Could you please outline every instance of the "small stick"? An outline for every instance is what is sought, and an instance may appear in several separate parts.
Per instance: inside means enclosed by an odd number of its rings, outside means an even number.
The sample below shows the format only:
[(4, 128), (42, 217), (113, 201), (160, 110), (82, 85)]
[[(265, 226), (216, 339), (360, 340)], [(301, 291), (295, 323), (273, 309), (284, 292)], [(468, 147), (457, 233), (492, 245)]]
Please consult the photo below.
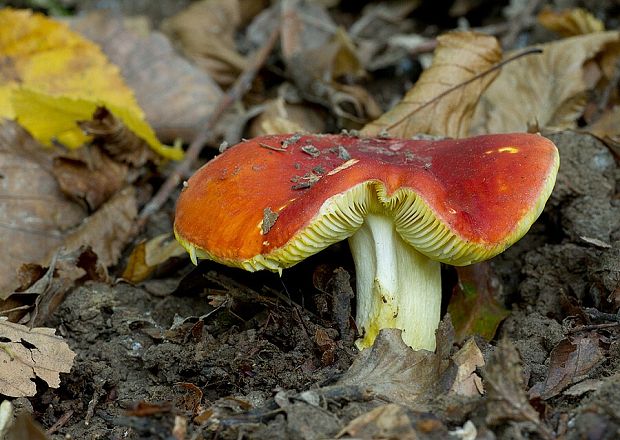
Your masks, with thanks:
[(183, 160), (177, 164), (174, 170), (157, 192), (145, 206), (140, 213), (137, 221), (138, 227), (142, 229), (150, 216), (161, 209), (176, 187), (180, 184), (183, 177), (187, 175), (209, 138), (214, 127), (228, 109), (248, 91), (258, 72), (265, 63), (277, 41), (280, 32), (279, 25), (273, 31), (264, 45), (257, 51), (251, 64), (245, 69), (225, 95), (221, 97), (214, 111), (207, 119), (202, 129), (198, 133), (190, 145)]
[(69, 410), (60, 417), (50, 428), (46, 430), (46, 435), (51, 435), (55, 433), (67, 423), (74, 413), (74, 410)]

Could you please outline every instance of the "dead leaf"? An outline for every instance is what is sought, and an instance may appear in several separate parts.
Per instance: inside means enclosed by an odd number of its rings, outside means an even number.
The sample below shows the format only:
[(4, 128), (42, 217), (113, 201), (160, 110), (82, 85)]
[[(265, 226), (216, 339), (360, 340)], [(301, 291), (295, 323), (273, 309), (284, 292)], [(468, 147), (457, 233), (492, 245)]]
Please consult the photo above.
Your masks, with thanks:
[(373, 394), (386, 401), (393, 402), (412, 407), (423, 405), (438, 385), (440, 376), (443, 369), (442, 361), (449, 353), (452, 342), (451, 338), (447, 335), (451, 332), (445, 327), (451, 325), (443, 320), (437, 333), (437, 354), (423, 350), (415, 351), (404, 343), (399, 329), (384, 329), (380, 331), (375, 341), (371, 347), (362, 351), (352, 364), (348, 371), (337, 381), (337, 386), (346, 386), (351, 385), (367, 389)]
[(484, 388), (480, 376), (476, 373), (476, 369), (485, 365), (484, 359), (482, 353), (473, 338), (470, 338), (456, 354), (451, 358), (457, 367), (457, 371), (455, 380), (449, 391), (459, 395), (471, 397), (477, 397), (484, 394)]
[(577, 335), (561, 341), (551, 350), (548, 374), (544, 382), (540, 382), (534, 385), (530, 391), (530, 398), (539, 397), (545, 400), (554, 397), (571, 385), (584, 379), (592, 369), (605, 359), (605, 353), (601, 345), (600, 335), (594, 333), (583, 335)]
[(4, 231), (0, 236), (0, 247), (4, 250), (0, 254), (0, 299), (6, 298), (22, 284), (18, 279), (18, 269), (25, 263), (34, 263), (45, 265), (45, 257), (62, 244), (64, 236), (70, 229), (82, 222), (87, 212), (78, 204), (66, 197), (61, 191), (52, 171), (52, 156), (26, 132), (14, 122), (6, 122), (0, 126), (0, 215), (0, 227)]
[(48, 146), (57, 141), (71, 148), (81, 147), (88, 139), (77, 126), (76, 121), (90, 119), (96, 108), (102, 106), (109, 110), (159, 154), (167, 158), (178, 159), (182, 158), (182, 150), (162, 145), (148, 124), (130, 89), (124, 83), (117, 67), (111, 64), (96, 45), (70, 30), (67, 25), (30, 11), (5, 8), (0, 13), (0, 115), (9, 119), (17, 119), (37, 140)]
[(60, 384), (59, 372), (68, 373), (72, 366), (75, 355), (61, 337), (55, 336), (55, 329), (38, 327), (30, 329), (24, 326), (8, 322), (5, 318), (0, 317), (0, 362), (4, 365), (0, 372), (0, 394), (15, 397), (32, 396), (36, 394), (35, 376), (42, 379), (52, 388), (58, 388)]
[[(17, 415), (14, 421), (3, 438), (1, 436), (2, 440), (48, 440), (46, 433), (38, 423), (34, 420), (33, 415), (27, 412), (22, 412)], [(0, 435), (2, 434), (0, 430)]]
[(68, 253), (84, 246), (88, 246), (93, 249), (102, 265), (108, 267), (117, 263), (124, 247), (135, 234), (135, 220), (137, 216), (137, 204), (135, 191), (134, 187), (126, 187), (115, 195), (77, 228), (67, 235), (63, 241), (63, 246)]
[(445, 426), (441, 421), (430, 414), (416, 414), (409, 411), (403, 406), (391, 403), (376, 408), (355, 418), (337, 434), (336, 438), (341, 438), (346, 434), (355, 439), (384, 439), (417, 440), (434, 434), (438, 438), (447, 438), (449, 435)]
[(386, 130), (390, 136), (408, 138), (420, 133), (456, 137), (464, 137), (468, 134), (473, 113), (480, 96), (498, 74), (494, 72), (484, 76), (462, 87), (454, 88), (458, 85), (472, 78), (496, 64), (501, 58), (501, 51), (497, 40), (493, 37), (472, 32), (452, 32), (438, 37), (438, 44), (432, 66), (424, 71), (414, 86), (396, 106), (378, 119), (366, 125), (362, 131), (365, 135), (374, 136)]
[(557, 33), (563, 37), (567, 37), (605, 31), (605, 27), (604, 23), (595, 17), (589, 12), (582, 8), (573, 8), (560, 11), (553, 11), (550, 7), (546, 7), (537, 15), (537, 20), (541, 25), (550, 30)]
[(187, 56), (208, 73), (219, 85), (230, 85), (247, 65), (248, 61), (236, 49), (234, 38), (237, 28), (241, 22), (241, 10), (238, 0), (204, 0), (193, 3), (187, 8), (162, 23), (162, 30), (174, 41), (179, 43)]
[(529, 125), (541, 127), (567, 128), (574, 127), (585, 106), (585, 94), (600, 77), (600, 73), (591, 77), (587, 83), (584, 79), (584, 66), (586, 62), (603, 53), (610, 44), (620, 41), (620, 33), (610, 31), (568, 38), (538, 46), (544, 51), (541, 55), (524, 57), (510, 63), (503, 67), (501, 73), (483, 94), (476, 109), (471, 133), (487, 133), (525, 131)]
[(498, 426), (507, 421), (518, 422), (532, 422), (537, 426), (541, 426), (538, 414), (530, 404), (526, 395), (521, 361), (518, 351), (508, 340), (502, 339), (496, 348), (484, 371), (483, 377), (487, 390), (487, 398), (486, 402), (487, 410), (486, 422), (491, 426)]
[(586, 131), (592, 134), (607, 144), (615, 153), (620, 158), (620, 124), (617, 123), (620, 119), (620, 106), (617, 105), (608, 110), (596, 121), (584, 129)]
[(126, 26), (124, 21), (108, 13), (99, 11), (73, 18), (70, 23), (72, 28), (99, 44), (106, 55), (112, 62), (119, 66), (124, 79), (134, 92), (138, 102), (146, 114), (146, 118), (155, 130), (159, 138), (166, 142), (172, 142), (179, 137), (188, 140), (193, 139), (206, 119), (213, 111), (216, 104), (222, 95), (221, 89), (209, 75), (177, 53), (166, 36), (159, 32), (150, 30), (146, 35), (138, 34)]
[(185, 251), (174, 238), (171, 233), (164, 233), (150, 239), (137, 245), (130, 255), (124, 271), (123, 270), (122, 278), (132, 283), (138, 283), (146, 279), (153, 273), (157, 266), (163, 263), (173, 257), (184, 255)]
[(306, 104), (290, 104), (280, 97), (269, 101), (265, 104), (264, 111), (252, 121), (249, 129), (250, 137), (255, 137), (268, 134), (301, 133), (322, 133), (325, 129), (325, 121), (324, 117), (318, 109)]
[(459, 280), (453, 291), (448, 308), (455, 330), (457, 341), (462, 341), (470, 336), (479, 335), (489, 341), (493, 338), (500, 323), (510, 314), (496, 299), (497, 292), (501, 285), (488, 263), (481, 263), (457, 268)]
[(79, 150), (73, 157), (61, 156), (54, 160), (52, 171), (58, 182), (62, 191), (68, 196), (88, 208), (89, 212), (95, 211), (112, 196), (127, 184), (129, 170), (127, 165), (120, 163), (116, 161), (96, 147), (88, 147)]

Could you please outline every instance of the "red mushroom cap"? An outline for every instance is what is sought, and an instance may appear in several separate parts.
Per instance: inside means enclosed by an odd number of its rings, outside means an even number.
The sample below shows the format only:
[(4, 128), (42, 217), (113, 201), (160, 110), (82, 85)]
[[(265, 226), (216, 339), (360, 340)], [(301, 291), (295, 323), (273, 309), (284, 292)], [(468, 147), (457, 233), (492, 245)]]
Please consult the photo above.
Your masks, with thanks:
[(336, 242), (351, 236), (362, 224), (367, 213), (377, 212), (392, 216), (397, 230), (405, 241), (430, 258), (455, 265), (469, 264), (489, 258), (501, 252), (524, 235), (542, 210), (554, 184), (559, 162), (558, 151), (551, 141), (538, 135), (517, 133), (491, 135), (439, 141), (365, 138), (342, 135), (274, 135), (247, 140), (229, 149), (197, 171), (187, 183), (178, 200), (175, 223), (175, 235), (192, 255), (251, 270), (267, 268), (273, 270), (290, 266)]

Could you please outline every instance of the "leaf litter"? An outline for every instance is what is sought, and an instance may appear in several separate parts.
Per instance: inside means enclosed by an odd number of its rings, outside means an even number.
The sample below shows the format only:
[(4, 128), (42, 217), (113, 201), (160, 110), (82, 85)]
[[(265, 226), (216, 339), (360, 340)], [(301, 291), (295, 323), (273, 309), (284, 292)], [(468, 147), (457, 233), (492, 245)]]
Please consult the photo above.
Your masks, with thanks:
[[(597, 32), (592, 18), (577, 12), (556, 17), (573, 25), (574, 39), (542, 39), (530, 27), (540, 9), (524, 8), (528, 17), (481, 28), (486, 35), (461, 31), (442, 35), (434, 28), (419, 34), (428, 6), (413, 1), (405, 9), (382, 3), (345, 13), (338, 1), (310, 6), (294, 1), (266, 2), (243, 0), (236, 2), (198, 2), (183, 18), (208, 17), (202, 22), (215, 24), (189, 34), (196, 49), (208, 38), (226, 40), (221, 53), (215, 46), (191, 59), (217, 68), (199, 73), (184, 64), (182, 72), (193, 79), (188, 84), (230, 84), (241, 71), (243, 79), (231, 94), (234, 107), (220, 97), (213, 116), (208, 115), (213, 87), (204, 92), (205, 107), (190, 111), (192, 101), (178, 81), (168, 79), (170, 96), (186, 96), (184, 103), (157, 104), (157, 93), (141, 101), (139, 90), (162, 90), (164, 80), (140, 75), (128, 65), (148, 66), (148, 53), (133, 49), (129, 59), (110, 50), (117, 42), (105, 15), (84, 22), (104, 28), (98, 40), (133, 81), (146, 115), (153, 115), (158, 135), (166, 134), (166, 107), (178, 116), (173, 125), (182, 132), (203, 117), (245, 123), (265, 105), (275, 109), (255, 125), (268, 132), (352, 129), (403, 136), (433, 135), (458, 137), (474, 131), (582, 126), (596, 134), (605, 144), (586, 134), (568, 131), (548, 135), (557, 143), (563, 161), (557, 187), (542, 217), (522, 241), (491, 263), (501, 289), (483, 274), (466, 326), (453, 316), (458, 338), (444, 317), (436, 353), (415, 352), (403, 345), (396, 331), (384, 331), (373, 347), (360, 353), (352, 345), (357, 333), (351, 316), (354, 270), (343, 246), (336, 246), (281, 274), (246, 274), (205, 261), (195, 270), (169, 244), (172, 204), (150, 214), (141, 233), (134, 225), (138, 210), (169, 171), (164, 162), (153, 163), (128, 135), (113, 136), (133, 127), (109, 118), (83, 118), (98, 144), (71, 154), (34, 147), (23, 155), (25, 165), (36, 159), (44, 171), (59, 156), (64, 178), (49, 173), (45, 185), (78, 209), (79, 216), (39, 258), (24, 251), (26, 240), (5, 239), (22, 271), (0, 306), (13, 321), (57, 328), (79, 356), (57, 392), (39, 381), (40, 393), (28, 401), (52, 438), (87, 438), (103, 431), (113, 436), (173, 438), (443, 438), (596, 437), (598, 431), (617, 429), (617, 373), (620, 363), (616, 315), (619, 303), (618, 254), (620, 226), (614, 219), (619, 174), (614, 156), (613, 108), (618, 106), (616, 34)], [(545, 51), (500, 66), (500, 47), (490, 33), (507, 40), (519, 35)], [(265, 43), (282, 22), (281, 49), (249, 69), (245, 55)], [(207, 144), (215, 151), (226, 128), (208, 124)], [(231, 24), (221, 36), (212, 33), (229, 13)], [(445, 274), (446, 294), (458, 283), (455, 275)], [(324, 281), (313, 283), (318, 266), (327, 265)], [(428, 52), (435, 49), (435, 62), (418, 77), (427, 64)], [(311, 101), (313, 109), (291, 117), (291, 108), (306, 108)], [(165, 43), (152, 34), (150, 43), (167, 51)], [(487, 306), (503, 312), (493, 321)], [(229, 110), (228, 119), (218, 117), (218, 109)], [(28, 218), (6, 209), (13, 220)], [(462, 0), (460, 11), (476, 8)], [(169, 64), (183, 64), (177, 53)], [(175, 75), (163, 68), (161, 79)], [(59, 252), (59, 243), (67, 243), (68, 251)], [(325, 126), (314, 124), (319, 113)], [(33, 93), (37, 106), (45, 101)]]

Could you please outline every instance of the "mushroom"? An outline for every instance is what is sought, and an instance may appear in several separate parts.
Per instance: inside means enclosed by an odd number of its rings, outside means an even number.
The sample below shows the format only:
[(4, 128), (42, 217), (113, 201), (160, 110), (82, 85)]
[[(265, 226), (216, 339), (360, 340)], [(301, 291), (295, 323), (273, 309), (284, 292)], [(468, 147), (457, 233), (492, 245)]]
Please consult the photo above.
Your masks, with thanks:
[(440, 318), (441, 294), (440, 264), (467, 265), (485, 260), (502, 252), (524, 235), (541, 212), (553, 188), (559, 163), (557, 148), (547, 138), (533, 134), (495, 134), (464, 139), (432, 140), (410, 140), (383, 138), (364, 138), (345, 135), (271, 135), (243, 141), (206, 164), (189, 179), (178, 200), (174, 229), (178, 241), (185, 247), (194, 263), (201, 257), (250, 271), (265, 269), (279, 272), (341, 240), (348, 239), (356, 271), (356, 322), (362, 337), (356, 342), (359, 348), (369, 347), (381, 328), (400, 328), (406, 343), (416, 349), (434, 350), (436, 329)]

